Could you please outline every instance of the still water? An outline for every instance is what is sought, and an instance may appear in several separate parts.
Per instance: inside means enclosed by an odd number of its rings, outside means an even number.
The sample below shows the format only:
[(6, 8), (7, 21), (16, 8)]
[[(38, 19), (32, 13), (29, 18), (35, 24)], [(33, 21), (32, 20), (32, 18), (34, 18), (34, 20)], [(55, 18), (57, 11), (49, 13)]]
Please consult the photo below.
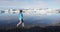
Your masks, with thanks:
[[(24, 13), (23, 16), (24, 14), (24, 21), (25, 25), (43, 25), (48, 26), (54, 24), (60, 23), (60, 14), (56, 14), (48, 15), (29, 15)], [(7, 27), (11, 26), (12, 27), (16, 27), (17, 23), (19, 22), (18, 18), (18, 14), (0, 14), (0, 27), (5, 27), (9, 26)]]

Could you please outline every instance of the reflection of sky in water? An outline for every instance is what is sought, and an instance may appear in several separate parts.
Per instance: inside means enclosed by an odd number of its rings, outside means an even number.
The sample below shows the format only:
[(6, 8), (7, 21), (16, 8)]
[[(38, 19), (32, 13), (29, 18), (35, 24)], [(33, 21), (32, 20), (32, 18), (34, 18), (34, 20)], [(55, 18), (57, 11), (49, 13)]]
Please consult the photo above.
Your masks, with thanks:
[[(43, 25), (41, 24), (47, 25), (59, 23), (59, 21), (58, 21), (60, 18), (60, 14), (47, 15), (39, 15), (41, 16), (37, 15), (38, 16), (34, 15), (28, 15), (24, 14), (24, 19), (25, 25), (32, 25), (39, 24)], [(0, 14), (0, 25), (6, 25), (4, 24), (9, 25), (9, 24), (12, 25), (10, 24), (15, 25), (18, 23), (18, 14)]]
[[(60, 14), (52, 14), (52, 15), (37, 15), (37, 16), (36, 15), (29, 15), (29, 16), (25, 16), (25, 18), (24, 19), (26, 20), (26, 22), (31, 23), (31, 24), (40, 24), (41, 23), (41, 24), (51, 25), (51, 24), (56, 24), (56, 23), (59, 23), (59, 19), (60, 19)], [(26, 19), (25, 19), (26, 18)]]

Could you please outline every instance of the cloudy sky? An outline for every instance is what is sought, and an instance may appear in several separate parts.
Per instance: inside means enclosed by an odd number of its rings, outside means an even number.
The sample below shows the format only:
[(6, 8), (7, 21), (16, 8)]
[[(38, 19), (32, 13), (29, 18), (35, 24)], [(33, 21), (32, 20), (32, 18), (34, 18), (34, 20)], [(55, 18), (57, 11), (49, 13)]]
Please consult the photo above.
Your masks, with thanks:
[(0, 8), (60, 8), (60, 0), (0, 0)]

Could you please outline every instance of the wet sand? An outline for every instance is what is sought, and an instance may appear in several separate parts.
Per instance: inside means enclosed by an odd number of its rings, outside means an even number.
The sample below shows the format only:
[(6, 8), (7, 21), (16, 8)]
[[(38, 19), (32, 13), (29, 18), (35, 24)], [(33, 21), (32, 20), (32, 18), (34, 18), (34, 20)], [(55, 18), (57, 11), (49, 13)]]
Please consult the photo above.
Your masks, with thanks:
[(44, 28), (37, 26), (33, 27), (27, 28), (17, 28), (6, 30), (4, 29), (0, 30), (0, 32), (60, 32), (60, 26), (49, 26)]

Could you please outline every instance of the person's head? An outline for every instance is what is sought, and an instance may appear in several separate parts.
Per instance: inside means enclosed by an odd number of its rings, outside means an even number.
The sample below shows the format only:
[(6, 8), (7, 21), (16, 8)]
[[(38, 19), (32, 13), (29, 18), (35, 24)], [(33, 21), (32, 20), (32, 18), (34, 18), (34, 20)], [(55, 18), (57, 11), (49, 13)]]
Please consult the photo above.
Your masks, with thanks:
[(22, 10), (20, 10), (20, 13), (22, 13)]

